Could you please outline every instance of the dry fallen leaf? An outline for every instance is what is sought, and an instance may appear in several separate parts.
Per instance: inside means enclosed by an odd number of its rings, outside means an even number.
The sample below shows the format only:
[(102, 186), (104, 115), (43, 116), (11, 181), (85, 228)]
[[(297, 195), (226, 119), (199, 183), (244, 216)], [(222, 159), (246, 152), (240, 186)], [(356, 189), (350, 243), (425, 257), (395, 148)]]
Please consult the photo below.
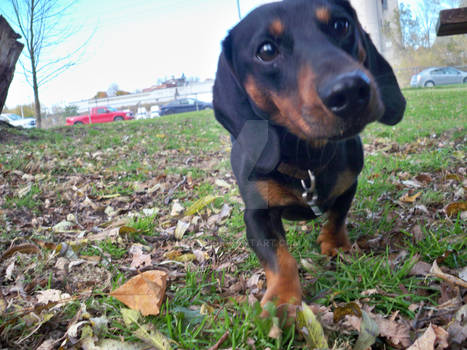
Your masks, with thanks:
[(48, 304), (52, 302), (54, 302), (65, 301), (63, 302), (71, 301), (71, 296), (67, 293), (63, 293), (62, 291), (54, 289), (50, 289), (48, 290), (38, 291), (37, 294), (37, 302), (40, 304)]
[(177, 224), (174, 235), (177, 240), (181, 240), (188, 229), (191, 223), (180, 220), (177, 223)]
[(464, 212), (467, 211), (467, 202), (456, 202), (448, 204), (445, 209), (446, 214), (450, 217), (454, 217), (458, 215), (458, 213)]
[(383, 316), (379, 315), (375, 315), (373, 317), (377, 324), (380, 330), (380, 336), (387, 338), (393, 344), (397, 346), (401, 346), (404, 348), (408, 347), (411, 343), (410, 336), (410, 331), (409, 327), (405, 324), (392, 320), (383, 318)]
[(417, 198), (421, 196), (422, 193), (421, 192), (417, 192), (417, 193), (413, 195), (409, 195), (408, 193), (403, 196), (399, 199), (401, 202), (408, 203), (414, 203), (417, 199)]
[(180, 215), (184, 209), (184, 207), (180, 204), (178, 200), (175, 200), (172, 207), (170, 215), (173, 217)]
[(406, 350), (435, 350), (435, 344), (438, 344), (436, 349), (444, 349), (448, 347), (447, 338), (448, 340), (448, 332), (443, 329), (443, 328), (430, 324), (428, 328), (423, 335), (416, 340), (414, 344)]
[(25, 254), (36, 254), (40, 253), (40, 250), (36, 245), (32, 244), (20, 244), (22, 245), (13, 246), (6, 250), (1, 257), (0, 260), (3, 260), (8, 258), (12, 256), (17, 252)]
[(334, 322), (336, 323), (343, 319), (346, 315), (355, 315), (359, 317), (363, 316), (362, 315), (362, 312), (360, 308), (357, 304), (352, 302), (345, 305), (341, 307), (337, 307), (334, 311)]
[(149, 254), (143, 254), (142, 251), (138, 251), (138, 253), (134, 254), (132, 260), (131, 264), (131, 268), (137, 268), (135, 269), (146, 267), (144, 266), (149, 266), (152, 264), (151, 255)]
[(125, 304), (132, 309), (139, 310), (144, 315), (159, 315), (161, 305), (165, 295), (167, 275), (167, 273), (163, 271), (154, 270), (142, 273), (132, 278), (124, 284), (110, 293), (114, 297)]

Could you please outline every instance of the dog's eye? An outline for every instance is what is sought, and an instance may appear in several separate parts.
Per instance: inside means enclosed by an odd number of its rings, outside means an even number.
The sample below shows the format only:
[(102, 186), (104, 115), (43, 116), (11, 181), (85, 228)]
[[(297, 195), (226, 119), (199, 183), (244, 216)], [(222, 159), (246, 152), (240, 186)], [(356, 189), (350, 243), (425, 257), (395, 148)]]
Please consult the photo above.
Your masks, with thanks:
[(351, 26), (350, 21), (344, 18), (336, 18), (330, 22), (330, 28), (333, 35), (341, 39), (346, 37), (347, 35), (350, 31)]
[(273, 43), (269, 42), (264, 42), (259, 48), (256, 54), (256, 57), (260, 60), (264, 62), (269, 62), (273, 60), (278, 56), (279, 52), (277, 48)]

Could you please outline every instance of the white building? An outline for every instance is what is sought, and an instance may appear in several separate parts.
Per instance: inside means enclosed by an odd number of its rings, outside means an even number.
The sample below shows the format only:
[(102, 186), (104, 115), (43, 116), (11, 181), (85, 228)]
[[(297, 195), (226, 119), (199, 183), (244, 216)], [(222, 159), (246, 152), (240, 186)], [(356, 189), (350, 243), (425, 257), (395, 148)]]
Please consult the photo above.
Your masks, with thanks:
[(376, 47), (386, 58), (390, 59), (394, 58), (391, 41), (385, 39), (383, 31), (384, 23), (387, 22), (392, 23), (394, 20), (394, 15), (395, 11), (398, 7), (398, 0), (350, 0), (358, 15), (361, 23), (364, 28), (370, 35)]

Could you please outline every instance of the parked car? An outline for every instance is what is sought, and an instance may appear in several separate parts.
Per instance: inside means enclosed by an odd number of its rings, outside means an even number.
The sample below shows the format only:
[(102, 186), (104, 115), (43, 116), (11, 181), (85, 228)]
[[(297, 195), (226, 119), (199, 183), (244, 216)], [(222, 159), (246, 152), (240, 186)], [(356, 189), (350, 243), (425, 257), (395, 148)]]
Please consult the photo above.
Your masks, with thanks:
[(175, 100), (165, 105), (161, 106), (160, 115), (165, 115), (179, 113), (194, 111), (207, 109), (208, 108), (212, 108), (212, 103), (203, 102), (196, 99), (190, 98), (184, 98), (182, 99)]
[(8, 123), (13, 126), (17, 127), (26, 128), (24, 129), (36, 128), (36, 119), (31, 117), (25, 118), (15, 114), (9, 113), (7, 114), (1, 114), (0, 116), (0, 120), (4, 121)]
[(117, 110), (114, 108), (102, 106), (92, 108), (90, 115), (82, 115), (70, 117), (66, 119), (66, 124), (69, 125), (85, 124), (96, 123), (103, 123), (115, 121), (129, 120), (134, 119), (132, 114), (128, 112)]
[(153, 105), (155, 106), (151, 106), (150, 113), (150, 118), (155, 118), (160, 117), (160, 111), (161, 111), (159, 106), (157, 105)]
[(433, 67), (424, 70), (417, 74), (412, 76), (410, 84), (413, 87), (432, 87), (437, 85), (458, 84), (467, 83), (467, 72), (462, 71), (452, 67)]
[(149, 116), (147, 111), (146, 108), (142, 107), (139, 107), (136, 113), (135, 118), (137, 120), (143, 119), (147, 119), (148, 117)]

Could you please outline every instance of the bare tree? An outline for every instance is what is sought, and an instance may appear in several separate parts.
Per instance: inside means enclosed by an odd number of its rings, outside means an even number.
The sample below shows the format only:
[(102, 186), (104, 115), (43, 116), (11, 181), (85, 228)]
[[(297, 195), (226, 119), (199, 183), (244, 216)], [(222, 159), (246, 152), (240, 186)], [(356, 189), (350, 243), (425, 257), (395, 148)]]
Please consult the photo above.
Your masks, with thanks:
[(62, 73), (67, 69), (76, 64), (82, 51), (89, 39), (74, 49), (68, 51), (67, 55), (56, 57), (56, 47), (62, 44), (77, 32), (77, 28), (69, 25), (64, 25), (63, 22), (69, 9), (74, 5), (77, 0), (8, 0), (13, 10), (14, 21), (25, 42), (26, 49), (23, 53), (23, 57), (20, 61), (28, 83), (32, 86), (34, 94), (35, 114), (37, 121), (38, 127), (41, 127), (41, 106), (39, 96), (39, 88)]
[(119, 92), (119, 88), (118, 84), (114, 83), (112, 83), (107, 90), (107, 96), (112, 97), (118, 96), (117, 95), (118, 90)]

